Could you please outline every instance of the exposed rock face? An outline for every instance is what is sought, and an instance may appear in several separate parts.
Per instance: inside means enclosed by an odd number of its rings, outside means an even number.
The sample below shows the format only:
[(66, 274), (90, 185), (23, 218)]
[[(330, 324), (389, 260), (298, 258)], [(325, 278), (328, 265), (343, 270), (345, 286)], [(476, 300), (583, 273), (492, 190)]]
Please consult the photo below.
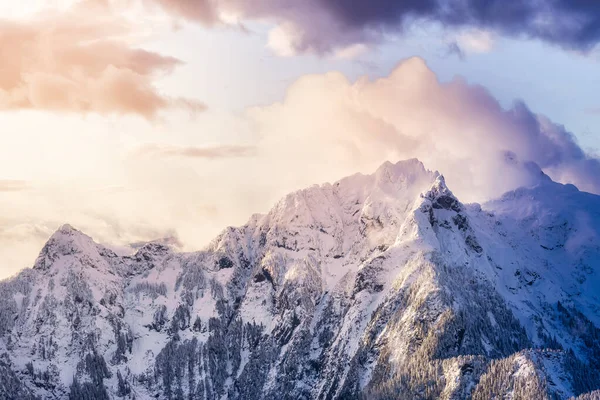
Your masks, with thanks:
[(287, 195), (266, 215), (254, 216), (245, 226), (227, 229), (202, 252), (178, 253), (162, 242), (143, 245), (134, 256), (121, 257), (70, 226), (62, 226), (45, 245), (33, 268), (0, 285), (0, 398), (106, 399), (111, 398), (212, 399), (422, 399), (559, 398), (582, 395), (600, 388), (600, 301), (596, 292), (600, 287), (600, 198), (545, 180), (534, 188), (520, 189), (486, 205), (464, 205), (451, 193), (441, 175), (427, 171), (417, 160), (383, 164), (373, 175), (354, 175), (333, 184), (312, 187)]

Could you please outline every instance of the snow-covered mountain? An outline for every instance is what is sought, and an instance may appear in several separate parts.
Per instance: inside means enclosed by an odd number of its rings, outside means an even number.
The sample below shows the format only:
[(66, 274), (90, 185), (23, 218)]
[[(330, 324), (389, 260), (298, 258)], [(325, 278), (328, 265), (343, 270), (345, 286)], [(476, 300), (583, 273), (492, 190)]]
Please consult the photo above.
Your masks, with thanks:
[(315, 186), (286, 195), (267, 215), (254, 215), (244, 227), (226, 229), (203, 251), (182, 254), (159, 242), (144, 244), (133, 256), (119, 256), (68, 225), (61, 227), (45, 245), (33, 267), (0, 284), (0, 399), (54, 398), (59, 399), (157, 398), (164, 399), (478, 399), (596, 398), (600, 377), (600, 197), (552, 181), (535, 166), (525, 165), (535, 178), (533, 187), (519, 189), (485, 205), (463, 205), (446, 186), (443, 176), (426, 170), (418, 160), (384, 164), (372, 175), (352, 175), (333, 184)]

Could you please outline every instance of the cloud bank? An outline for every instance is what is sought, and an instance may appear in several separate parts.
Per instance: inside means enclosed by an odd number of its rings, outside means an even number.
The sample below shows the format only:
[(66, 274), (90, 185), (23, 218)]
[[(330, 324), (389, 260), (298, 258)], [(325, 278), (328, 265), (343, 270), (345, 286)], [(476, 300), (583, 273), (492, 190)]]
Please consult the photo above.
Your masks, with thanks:
[(421, 58), (411, 58), (401, 63), (386, 77), (372, 81), (365, 78), (350, 83), (341, 73), (305, 76), (292, 85), (282, 103), (254, 109), (248, 113), (258, 127), (262, 140), (257, 147), (273, 165), (285, 165), (298, 183), (309, 184), (319, 177), (330, 179), (360, 170), (367, 172), (373, 170), (384, 160), (395, 160), (417, 157), (429, 168), (441, 171), (457, 195), (466, 201), (481, 201), (495, 197), (519, 186), (533, 184), (539, 177), (525, 164), (532, 161), (556, 180), (572, 183), (584, 190), (600, 194), (600, 161), (586, 154), (577, 143), (573, 135), (562, 126), (534, 113), (521, 101), (506, 111), (484, 87), (469, 84), (459, 77), (448, 83), (441, 83)]
[(204, 104), (196, 100), (170, 97), (160, 92), (154, 84), (156, 79), (171, 72), (176, 67), (181, 64), (180, 60), (134, 47), (131, 41), (134, 34), (133, 26), (129, 21), (116, 16), (100, 4), (85, 3), (75, 6), (64, 12), (41, 13), (27, 19), (17, 20), (0, 19), (0, 56), (2, 60), (0, 71), (0, 110), (35, 109), (65, 112), (112, 114), (137, 114), (149, 119), (155, 118), (160, 111), (173, 108), (199, 112), (205, 109)]
[[(124, 145), (115, 138), (107, 143), (104, 135), (90, 146), (90, 138), (77, 140), (80, 132), (57, 132), (44, 147), (49, 155), (39, 173), (53, 175), (53, 170), (69, 171), (67, 184), (62, 173), (53, 179), (39, 178), (42, 182), (29, 182), (27, 191), (12, 190), (0, 193), (0, 208), (5, 211), (0, 220), (0, 275), (30, 265), (51, 231), (64, 223), (69, 223), (103, 242), (124, 244), (173, 236), (179, 238), (185, 250), (199, 249), (228, 225), (242, 225), (252, 213), (268, 211), (277, 199), (291, 191), (317, 183), (330, 182), (357, 172), (371, 173), (384, 162), (417, 157), (429, 168), (443, 173), (449, 186), (461, 200), (482, 202), (519, 186), (536, 184), (540, 173), (527, 162), (534, 162), (554, 179), (573, 184), (584, 190), (600, 194), (600, 160), (585, 153), (565, 128), (533, 112), (522, 101), (505, 110), (484, 87), (469, 84), (460, 78), (443, 84), (420, 58), (412, 58), (402, 62), (386, 77), (374, 81), (364, 77), (352, 82), (339, 72), (303, 76), (291, 85), (281, 102), (247, 110), (238, 142), (247, 144), (203, 146), (201, 141), (188, 141), (175, 130), (171, 138), (161, 137), (161, 144), (147, 145), (148, 135), (142, 135)], [(4, 182), (5, 189), (17, 189), (22, 185)], [(32, 145), (27, 141), (23, 145), (27, 150)]]
[(508, 36), (537, 39), (569, 49), (588, 50), (595, 46), (600, 39), (600, 3), (594, 0), (549, 0), (527, 1), (479, 0), (362, 0), (356, 1), (338, 0), (145, 0), (174, 15), (211, 26), (235, 16), (240, 20), (266, 20), (278, 24), (272, 33), (271, 43), (283, 53), (308, 51), (322, 53), (359, 44), (376, 42), (389, 34), (402, 34), (413, 26), (425, 23), (435, 23), (451, 29), (480, 29)]

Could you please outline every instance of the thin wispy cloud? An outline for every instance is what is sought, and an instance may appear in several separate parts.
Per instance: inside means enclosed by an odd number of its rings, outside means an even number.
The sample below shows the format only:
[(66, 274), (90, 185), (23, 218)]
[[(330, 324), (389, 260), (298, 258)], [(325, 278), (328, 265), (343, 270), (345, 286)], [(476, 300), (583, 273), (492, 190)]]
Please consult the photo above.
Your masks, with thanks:
[(0, 192), (19, 192), (24, 191), (30, 189), (30, 186), (28, 182), (20, 180), (4, 180), (0, 179)]
[(250, 157), (256, 155), (256, 149), (254, 146), (236, 145), (225, 145), (201, 147), (197, 146), (178, 146), (163, 144), (149, 144), (140, 147), (134, 152), (136, 156), (147, 157), (157, 157), (164, 158), (177, 157), (188, 158), (211, 159)]

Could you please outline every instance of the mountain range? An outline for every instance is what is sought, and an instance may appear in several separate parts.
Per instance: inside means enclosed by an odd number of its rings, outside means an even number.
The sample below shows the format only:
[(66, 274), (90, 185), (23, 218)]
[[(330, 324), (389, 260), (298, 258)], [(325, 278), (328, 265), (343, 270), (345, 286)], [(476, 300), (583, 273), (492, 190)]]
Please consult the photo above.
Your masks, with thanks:
[(244, 226), (227, 228), (200, 252), (177, 252), (167, 240), (135, 245), (135, 253), (123, 257), (67, 224), (58, 229), (43, 247), (33, 267), (0, 284), (0, 399), (326, 399), (600, 399), (600, 197), (551, 180), (536, 165), (507, 158), (507, 168), (521, 168), (529, 174), (531, 183), (484, 204), (464, 204), (450, 191), (442, 175), (428, 170), (416, 159), (384, 164), (371, 175), (355, 174), (332, 184), (317, 185), (285, 195), (266, 215), (253, 215)]

